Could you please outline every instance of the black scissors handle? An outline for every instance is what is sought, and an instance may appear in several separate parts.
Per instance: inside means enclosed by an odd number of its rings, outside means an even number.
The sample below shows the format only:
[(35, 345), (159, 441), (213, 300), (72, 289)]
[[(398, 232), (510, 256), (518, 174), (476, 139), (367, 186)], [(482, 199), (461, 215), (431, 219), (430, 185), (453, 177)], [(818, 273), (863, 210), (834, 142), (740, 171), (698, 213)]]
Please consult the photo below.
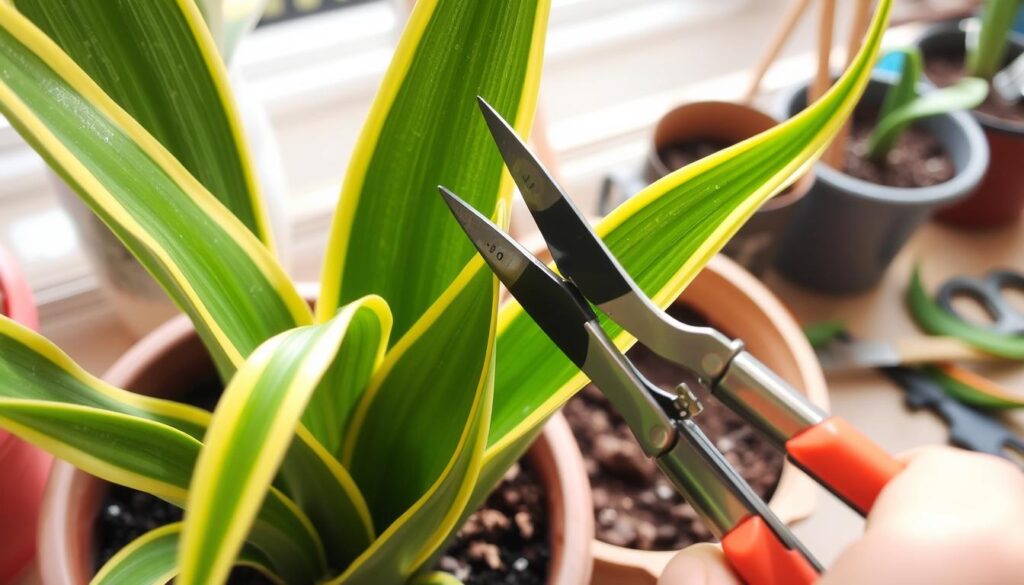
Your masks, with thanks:
[(1024, 456), (1024, 441), (1005, 425), (991, 415), (967, 406), (951, 396), (936, 382), (920, 371), (902, 366), (879, 368), (882, 372), (906, 391), (906, 404), (914, 410), (925, 408), (931, 409), (946, 421), (949, 431), (949, 443), (962, 448), (1003, 457), (1020, 464)]
[[(999, 333), (1014, 335), (1024, 334), (1024, 315), (1007, 300), (1004, 291), (1009, 288), (1024, 292), (1024, 274), (1009, 270), (994, 270), (982, 278), (964, 277), (954, 277), (945, 282), (939, 290), (936, 300), (941, 307), (962, 321), (983, 327)], [(968, 319), (957, 310), (953, 302), (958, 297), (966, 297), (974, 300), (980, 304), (992, 319), (992, 324), (978, 324)]]

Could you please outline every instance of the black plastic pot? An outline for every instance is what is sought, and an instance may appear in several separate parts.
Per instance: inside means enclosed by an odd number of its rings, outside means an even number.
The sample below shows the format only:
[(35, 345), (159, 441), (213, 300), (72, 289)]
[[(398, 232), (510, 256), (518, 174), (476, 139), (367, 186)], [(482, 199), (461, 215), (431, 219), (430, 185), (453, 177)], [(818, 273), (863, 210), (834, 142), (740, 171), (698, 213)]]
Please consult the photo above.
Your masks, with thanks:
[[(988, 148), (979, 124), (968, 114), (960, 112), (927, 118), (917, 125), (938, 138), (952, 159), (956, 173), (951, 180), (934, 186), (919, 188), (898, 188), (881, 185), (854, 178), (822, 163), (815, 165), (816, 180), (804, 203), (797, 211), (781, 241), (776, 267), (785, 277), (805, 287), (828, 293), (854, 293), (869, 289), (880, 281), (891, 262), (912, 234), (936, 208), (964, 199), (978, 186), (988, 165)], [(881, 104), (886, 91), (896, 81), (893, 76), (876, 73), (866, 89), (862, 103)], [(802, 110), (806, 103), (806, 84), (785, 93), (778, 109), (780, 116), (787, 118)]]
[[(972, 196), (940, 212), (937, 217), (944, 222), (964, 227), (985, 228), (1010, 223), (1018, 220), (1024, 210), (1024, 122), (1013, 122), (975, 111), (971, 112), (983, 128), (989, 146), (991, 159), (988, 171), (979, 187)], [(916, 41), (926, 60), (940, 56), (963, 56), (965, 52), (965, 33), (967, 20), (943, 23), (930, 28)], [(1006, 57), (1007, 63), (1024, 51), (1024, 43), (1019, 36), (1009, 40)]]

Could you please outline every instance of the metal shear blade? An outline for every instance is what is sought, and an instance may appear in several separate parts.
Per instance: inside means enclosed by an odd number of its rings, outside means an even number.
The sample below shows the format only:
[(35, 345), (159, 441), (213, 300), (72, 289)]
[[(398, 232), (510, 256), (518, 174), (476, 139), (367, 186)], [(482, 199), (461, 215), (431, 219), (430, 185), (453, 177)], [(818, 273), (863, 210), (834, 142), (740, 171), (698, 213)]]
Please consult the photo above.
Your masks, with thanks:
[(583, 295), (645, 345), (663, 357), (689, 369), (706, 380), (718, 379), (741, 347), (712, 328), (691, 326), (675, 320), (662, 311), (644, 294), (593, 230), (573, 203), (504, 119), (483, 98), (477, 98), (489, 129), (510, 173), (534, 218), (560, 271), (577, 286)]

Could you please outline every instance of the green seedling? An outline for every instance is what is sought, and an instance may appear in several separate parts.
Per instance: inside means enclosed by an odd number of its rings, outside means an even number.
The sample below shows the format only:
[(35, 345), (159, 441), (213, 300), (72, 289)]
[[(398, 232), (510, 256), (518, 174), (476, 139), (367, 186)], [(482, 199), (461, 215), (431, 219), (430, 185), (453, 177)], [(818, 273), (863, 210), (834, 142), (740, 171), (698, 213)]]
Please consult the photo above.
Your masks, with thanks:
[(987, 0), (984, 7), (979, 30), (974, 34), (968, 34), (966, 67), (969, 75), (987, 80), (991, 79), (1003, 63), (1010, 31), (1016, 16), (1017, 9), (1021, 5), (1021, 0)]
[(916, 47), (897, 50), (904, 57), (899, 81), (888, 90), (879, 113), (877, 124), (868, 140), (868, 156), (875, 161), (883, 161), (903, 131), (914, 122), (929, 117), (972, 108), (980, 104), (987, 96), (988, 84), (985, 80), (976, 78), (963, 78), (955, 85), (918, 94), (918, 86), (922, 70), (922, 55)]

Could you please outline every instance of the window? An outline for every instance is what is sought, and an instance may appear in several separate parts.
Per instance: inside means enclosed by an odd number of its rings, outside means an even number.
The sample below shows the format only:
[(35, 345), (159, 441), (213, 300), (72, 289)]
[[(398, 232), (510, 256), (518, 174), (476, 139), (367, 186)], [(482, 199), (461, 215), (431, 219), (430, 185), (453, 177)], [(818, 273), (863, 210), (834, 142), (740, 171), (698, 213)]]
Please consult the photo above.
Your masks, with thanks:
[[(771, 22), (785, 0), (553, 0), (542, 95), (551, 141), (562, 157), (562, 170), (571, 190), (586, 197), (607, 168), (643, 157), (646, 130), (665, 105), (685, 94), (682, 88), (708, 87), (707, 80), (724, 72), (739, 72), (755, 58), (763, 36), (763, 22)], [(232, 73), (237, 92), (262, 105), (276, 134), (288, 182), (286, 223), (291, 226), (291, 267), (300, 279), (316, 277), (333, 207), (349, 155), (405, 19), (403, 0), (271, 0), (265, 21), (240, 47)], [(44, 164), (0, 118), (0, 242), (20, 258), (41, 303), (48, 328), (61, 328), (60, 318), (104, 302), (57, 198)], [(730, 32), (736, 25), (755, 30), (739, 48)], [(708, 64), (703, 46), (728, 47), (716, 54), (717, 64)], [(728, 26), (704, 26), (728, 21)]]

